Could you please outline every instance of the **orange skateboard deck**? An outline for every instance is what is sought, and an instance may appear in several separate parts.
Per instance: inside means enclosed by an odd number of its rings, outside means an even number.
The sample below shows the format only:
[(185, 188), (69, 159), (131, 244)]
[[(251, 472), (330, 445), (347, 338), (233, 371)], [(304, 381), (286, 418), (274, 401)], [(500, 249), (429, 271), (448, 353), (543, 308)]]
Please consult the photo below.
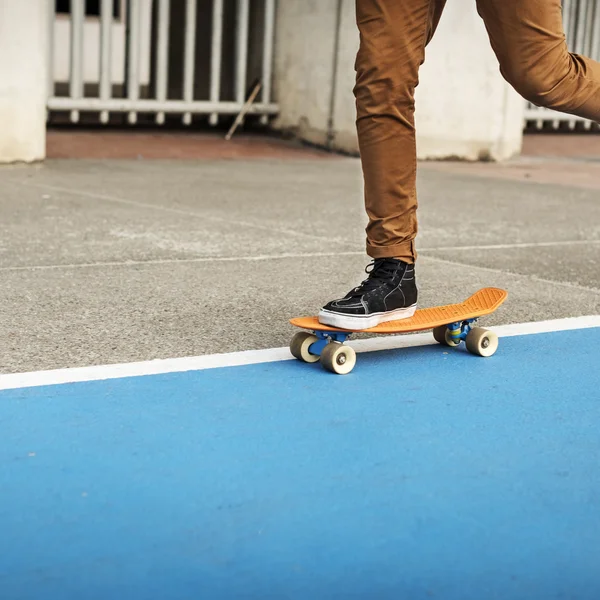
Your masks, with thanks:
[(296, 334), (289, 348), (295, 357), (304, 362), (316, 362), (320, 358), (324, 367), (338, 374), (345, 374), (353, 368), (356, 359), (353, 350), (343, 344), (352, 333), (393, 334), (415, 332), (433, 329), (436, 341), (449, 346), (458, 346), (462, 340), (466, 342), (468, 350), (481, 356), (491, 356), (498, 347), (497, 335), (478, 327), (471, 327), (477, 319), (492, 313), (506, 300), (508, 294), (505, 290), (494, 288), (483, 288), (461, 303), (422, 309), (418, 309), (411, 318), (387, 322), (369, 329), (355, 330), (340, 329), (321, 324), (316, 317), (304, 317), (291, 319), (290, 323), (296, 327), (312, 331), (312, 335), (305, 332)]

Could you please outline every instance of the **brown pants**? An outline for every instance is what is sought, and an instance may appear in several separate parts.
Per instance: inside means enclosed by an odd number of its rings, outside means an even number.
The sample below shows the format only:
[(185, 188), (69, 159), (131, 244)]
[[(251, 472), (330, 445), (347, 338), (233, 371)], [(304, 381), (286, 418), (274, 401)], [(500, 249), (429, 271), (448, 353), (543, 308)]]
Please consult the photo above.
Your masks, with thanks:
[[(357, 79), (355, 89), (359, 143), (365, 183), (365, 202), (369, 220), (367, 231), (367, 252), (373, 258), (396, 257), (412, 264), (416, 258), (414, 240), (417, 234), (416, 155), (414, 116), (414, 92), (418, 82), (418, 70), (424, 60), (425, 46), (433, 36), (446, 0), (356, 0), (357, 20), (360, 32), (360, 47), (356, 62)], [(600, 121), (600, 63), (568, 52), (563, 30), (560, 0), (476, 0), (479, 14), (483, 19), (503, 76), (523, 97), (537, 105)]]

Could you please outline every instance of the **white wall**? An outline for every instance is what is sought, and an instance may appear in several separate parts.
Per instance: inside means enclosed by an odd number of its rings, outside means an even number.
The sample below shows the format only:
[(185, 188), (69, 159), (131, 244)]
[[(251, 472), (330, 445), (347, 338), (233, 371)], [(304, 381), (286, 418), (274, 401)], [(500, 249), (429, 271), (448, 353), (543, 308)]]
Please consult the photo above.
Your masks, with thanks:
[[(520, 152), (522, 137), (524, 101), (503, 81), (473, 0), (456, 0), (448, 3), (435, 37), (427, 50), (427, 60), (421, 71), (421, 83), (417, 89), (416, 102), (417, 145), (419, 159), (453, 157), (472, 160), (483, 158), (502, 160)], [(326, 144), (332, 92), (333, 55), (337, 1), (320, 2), (316, 0), (287, 0), (279, 3), (277, 26), (275, 69), (275, 84), (281, 113), (275, 127), (294, 130), (302, 139), (321, 144)], [(358, 150), (355, 129), (355, 106), (352, 91), (355, 76), (354, 63), (358, 42), (354, 11), (354, 0), (342, 0), (338, 71), (332, 117), (334, 134), (328, 138), (332, 148), (353, 152)]]
[(426, 50), (426, 61), (420, 72), (420, 83), (416, 92), (416, 118), (418, 154), (420, 158), (443, 158), (453, 156), (473, 160), (480, 158), (504, 159), (520, 152), (521, 147), (525, 102), (501, 77), (496, 58), (491, 49), (484, 25), (477, 13), (474, 0), (456, 0), (447, 4), (436, 34)]
[(46, 62), (48, 37), (47, 0), (0, 0), (0, 162), (29, 161), (42, 160), (45, 156), (46, 98), (47, 87)]

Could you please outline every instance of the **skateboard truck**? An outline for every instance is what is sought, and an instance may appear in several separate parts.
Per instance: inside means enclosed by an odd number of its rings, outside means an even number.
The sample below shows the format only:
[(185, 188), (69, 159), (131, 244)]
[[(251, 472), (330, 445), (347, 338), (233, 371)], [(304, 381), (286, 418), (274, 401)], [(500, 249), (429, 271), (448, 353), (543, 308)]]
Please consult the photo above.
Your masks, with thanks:
[(457, 346), (461, 341), (465, 341), (467, 337), (469, 332), (473, 329), (472, 325), (476, 323), (478, 319), (474, 318), (475, 319), (468, 319), (461, 322), (452, 323), (447, 326), (447, 329), (452, 340), (454, 343), (455, 341)]
[(346, 333), (344, 332), (326, 332), (317, 330), (313, 334), (319, 339), (309, 346), (309, 351), (311, 354), (320, 356), (324, 348), (326, 347), (328, 343), (335, 342), (342, 344), (351, 336), (351, 332)]

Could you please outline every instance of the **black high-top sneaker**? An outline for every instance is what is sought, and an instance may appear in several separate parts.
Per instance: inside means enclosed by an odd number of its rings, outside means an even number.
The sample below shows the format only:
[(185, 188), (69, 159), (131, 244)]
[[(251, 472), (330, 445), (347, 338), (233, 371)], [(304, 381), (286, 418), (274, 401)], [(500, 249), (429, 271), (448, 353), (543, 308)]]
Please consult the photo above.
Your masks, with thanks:
[(365, 270), (370, 276), (343, 298), (330, 302), (323, 307), (318, 316), (320, 323), (339, 328), (356, 330), (372, 328), (381, 323), (412, 317), (416, 309), (418, 292), (417, 291), (414, 266), (393, 258), (381, 258), (373, 261)]

